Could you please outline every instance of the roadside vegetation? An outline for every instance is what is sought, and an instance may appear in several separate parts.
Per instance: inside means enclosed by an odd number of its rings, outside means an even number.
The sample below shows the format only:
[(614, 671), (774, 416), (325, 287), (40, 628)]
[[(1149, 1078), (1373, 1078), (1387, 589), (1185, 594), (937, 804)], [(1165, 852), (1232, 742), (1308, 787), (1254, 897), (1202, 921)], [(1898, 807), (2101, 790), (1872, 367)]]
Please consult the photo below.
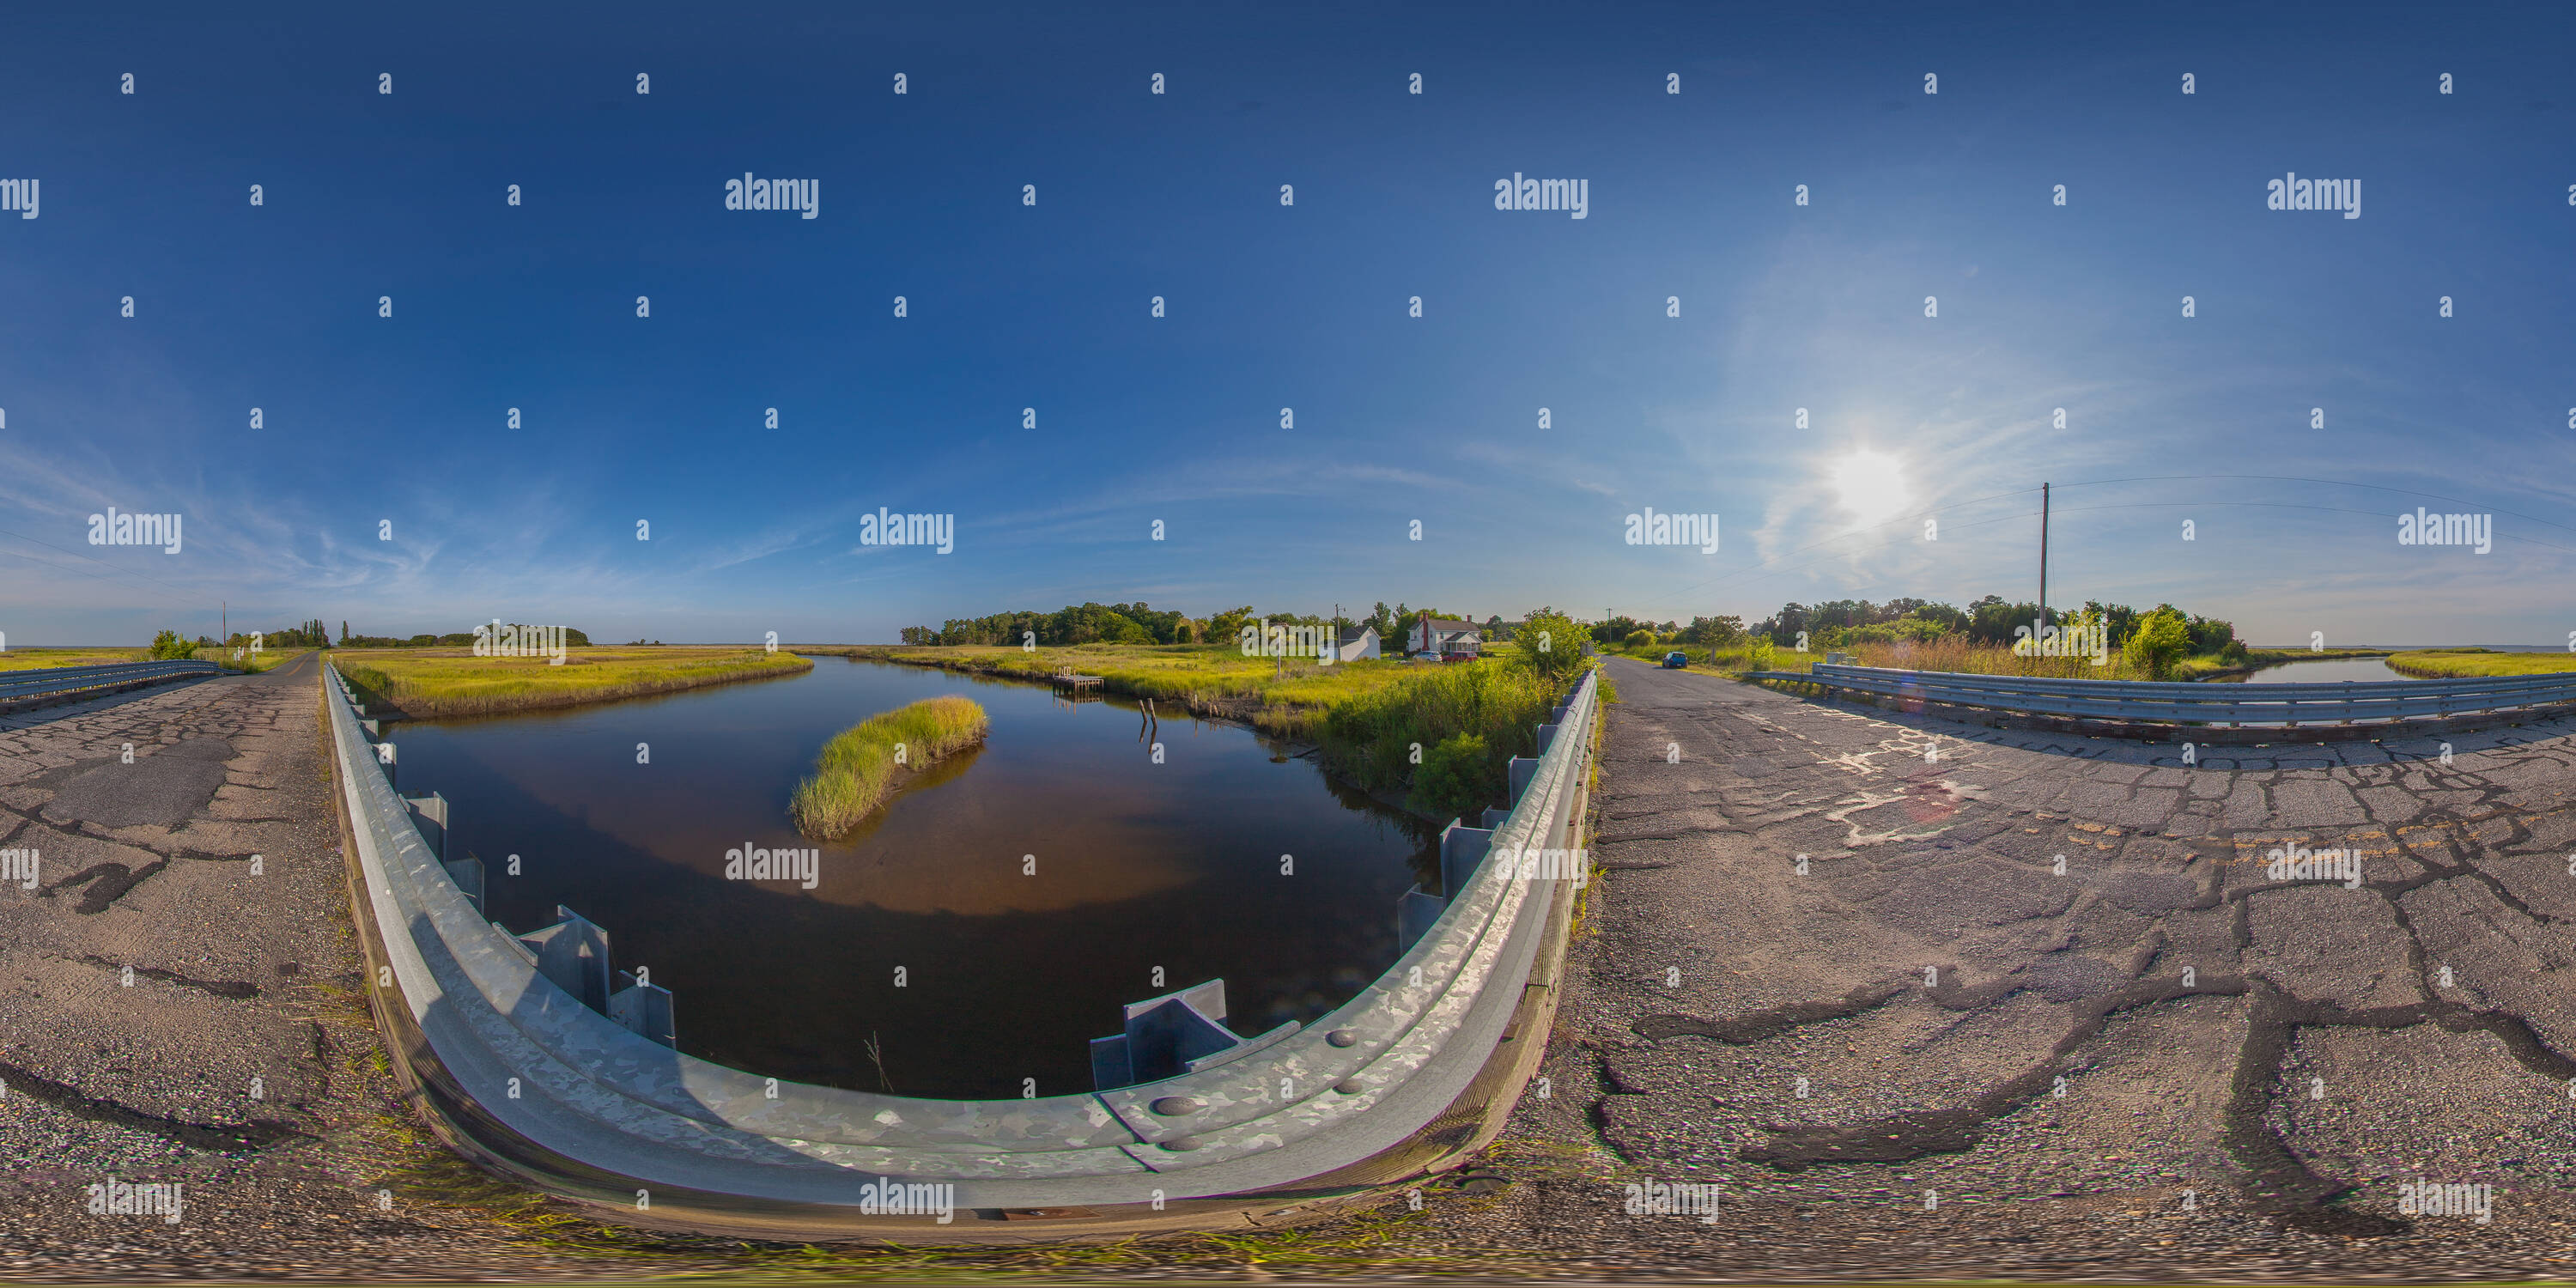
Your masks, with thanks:
[(789, 810), (805, 837), (829, 841), (850, 831), (880, 805), (901, 779), (985, 740), (991, 723), (982, 705), (961, 696), (943, 694), (870, 718), (831, 738), (818, 757), (815, 772), (796, 787)]
[(2507, 653), (2478, 648), (2450, 648), (2396, 653), (2388, 658), (2388, 666), (2407, 675), (2431, 678), (2514, 676), (2576, 671), (2576, 653)]
[[(2013, 645), (2040, 615), (2035, 603), (2009, 603), (1990, 595), (1961, 608), (1914, 599), (1895, 599), (1883, 605), (1862, 601), (1836, 601), (1810, 607), (1795, 603), (1748, 629), (1737, 616), (1697, 617), (1687, 626), (1614, 618), (1590, 627), (1604, 652), (1659, 662), (1670, 652), (1683, 651), (1692, 669), (1735, 674), (1751, 671), (1807, 672), (1829, 652), (1851, 654), (1860, 665), (1952, 672), (2127, 680), (2192, 680), (2244, 673), (2286, 661), (2387, 655), (2380, 649), (2267, 649), (2250, 647), (2235, 637), (2232, 623), (2189, 614), (2167, 603), (2145, 611), (2090, 600), (2079, 609), (2053, 609), (2046, 620), (2068, 636), (2089, 641), (2071, 657), (2017, 656)], [(2092, 639), (2102, 642), (2103, 663), (2093, 663)]]
[(1104, 691), (1178, 706), (1192, 714), (1239, 720), (1276, 736), (1310, 738), (1319, 715), (1330, 706), (1393, 684), (1408, 673), (1432, 670), (1430, 665), (1383, 659), (1324, 665), (1310, 658), (1282, 659), (1244, 656), (1237, 644), (1089, 644), (1067, 647), (960, 646), (956, 647), (859, 646), (818, 648), (803, 651), (872, 658), (1006, 678), (1043, 681), (1063, 670), (1101, 677)]
[(594, 647), (568, 651), (565, 665), (553, 666), (546, 657), (478, 657), (463, 648), (336, 653), (331, 661), (368, 702), (385, 705), (413, 717), (489, 714), (578, 705), (737, 681), (797, 674), (812, 668), (812, 661), (787, 652), (769, 653), (757, 648)]
[(234, 649), (200, 645), (194, 655), (199, 660), (214, 661), (229, 671), (246, 674), (264, 673), (312, 650), (305, 648), (264, 648), (255, 654), (246, 646), (240, 648), (236, 658)]
[(1560, 613), (1543, 609), (1530, 615), (1511, 643), (1486, 645), (1478, 660), (1436, 663), (1389, 658), (1323, 665), (1311, 660), (1245, 656), (1231, 635), (1221, 644), (1088, 644), (1034, 649), (986, 646), (835, 646), (810, 650), (1040, 682), (1063, 670), (1101, 677), (1105, 691), (1179, 705), (1193, 714), (1240, 720), (1273, 735), (1314, 742), (1330, 772), (1352, 785), (1444, 821), (1504, 801), (1509, 759), (1535, 754), (1536, 729), (1570, 685), (1595, 663), (1584, 651), (1589, 629)]
[(132, 663), (147, 660), (148, 648), (51, 647), (15, 647), (0, 653), (0, 672), (65, 667)]

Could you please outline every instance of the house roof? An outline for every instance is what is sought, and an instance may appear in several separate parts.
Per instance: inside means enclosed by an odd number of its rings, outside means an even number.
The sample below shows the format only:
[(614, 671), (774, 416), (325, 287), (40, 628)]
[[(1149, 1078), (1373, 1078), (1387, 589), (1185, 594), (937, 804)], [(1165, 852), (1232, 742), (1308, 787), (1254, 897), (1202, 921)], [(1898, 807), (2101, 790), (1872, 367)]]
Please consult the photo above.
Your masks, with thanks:
[(1476, 631), (1483, 629), (1475, 622), (1442, 619), (1421, 619), (1422, 623), (1435, 631), (1446, 633), (1456, 633)]

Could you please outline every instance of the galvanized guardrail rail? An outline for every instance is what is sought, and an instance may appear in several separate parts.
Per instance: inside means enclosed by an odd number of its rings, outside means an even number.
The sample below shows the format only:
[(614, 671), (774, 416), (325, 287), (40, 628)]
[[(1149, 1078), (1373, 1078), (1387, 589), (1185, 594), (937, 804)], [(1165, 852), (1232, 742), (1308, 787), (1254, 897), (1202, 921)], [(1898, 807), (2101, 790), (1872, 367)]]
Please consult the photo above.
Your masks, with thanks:
[(175, 677), (218, 673), (221, 669), (215, 662), (190, 660), (119, 663), (0, 673), (0, 705), (34, 698), (59, 697), (152, 683)]
[[(563, 990), (513, 934), (485, 918), (427, 842), (367, 738), (346, 682), (331, 668), (325, 697), (366, 910), (387, 968), (380, 999), (416, 1024), (423, 1048), (406, 1054), (416, 1074), (425, 1058), (463, 1103), (448, 1121), (501, 1159), (547, 1154), (594, 1183), (794, 1204), (871, 1216), (911, 1185), (950, 1186), (956, 1209), (1057, 1211), (1072, 1205), (1150, 1205), (1289, 1187), (1369, 1160), (1411, 1139), (1457, 1103), (1504, 1039), (1569, 880), (1532, 879), (1528, 865), (1487, 861), (1467, 871), (1393, 967), (1351, 1001), (1313, 1025), (1201, 1061), (1177, 1077), (1080, 1094), (991, 1101), (930, 1100), (794, 1083), (716, 1065), (647, 1039)], [(1495, 856), (1564, 849), (1575, 844), (1598, 704), (1596, 677), (1587, 675), (1540, 730), (1541, 756), (1515, 763), (1516, 802), (1481, 842)], [(475, 1133), (496, 1126), (510, 1134), (515, 1153)]]
[(1750, 671), (1747, 678), (1812, 684), (1825, 688), (1966, 708), (2060, 718), (2230, 727), (2381, 723), (2450, 717), (2576, 702), (2576, 672), (2416, 681), (2321, 683), (2221, 683), (2090, 680), (1916, 671), (1820, 663), (1810, 673)]

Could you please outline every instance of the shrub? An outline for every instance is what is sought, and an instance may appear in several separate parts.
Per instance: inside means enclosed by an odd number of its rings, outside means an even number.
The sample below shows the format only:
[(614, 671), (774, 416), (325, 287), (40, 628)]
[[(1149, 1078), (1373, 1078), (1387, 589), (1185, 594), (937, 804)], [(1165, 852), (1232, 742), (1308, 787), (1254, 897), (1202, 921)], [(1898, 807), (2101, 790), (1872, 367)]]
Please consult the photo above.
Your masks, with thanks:
[(1658, 643), (1653, 631), (1640, 629), (1631, 632), (1625, 637), (1624, 644), (1632, 648), (1652, 648)]
[[(1335, 768), (1366, 790), (1427, 789), (1424, 776), (1439, 749), (1458, 735), (1475, 735), (1489, 769), (1488, 782), (1501, 782), (1502, 767), (1512, 755), (1535, 755), (1535, 726), (1544, 720), (1563, 688), (1532, 665), (1505, 665), (1482, 661), (1425, 671), (1336, 705), (1326, 712), (1315, 735)], [(1414, 763), (1413, 748), (1423, 748), (1421, 764)], [(1453, 758), (1466, 754), (1461, 746), (1446, 753)], [(1443, 774), (1459, 773), (1454, 758)]]
[(163, 629), (156, 635), (147, 655), (152, 660), (186, 660), (193, 656), (196, 647), (193, 643), (183, 639), (173, 630)]
[(2169, 607), (2161, 607), (2141, 617), (2122, 649), (2123, 658), (2133, 668), (2160, 680), (2166, 678), (2176, 662), (2190, 650), (2191, 639), (2187, 621), (2181, 613)]
[(1465, 733), (1450, 736), (1429, 749), (1415, 778), (1414, 797), (1436, 816), (1471, 817), (1485, 805), (1500, 798), (1505, 778), (1488, 752), (1484, 737)]
[(1533, 613), (1515, 633), (1514, 642), (1519, 648), (1522, 665), (1560, 688), (1581, 674), (1591, 663), (1582, 650), (1588, 632), (1564, 614), (1550, 610)]

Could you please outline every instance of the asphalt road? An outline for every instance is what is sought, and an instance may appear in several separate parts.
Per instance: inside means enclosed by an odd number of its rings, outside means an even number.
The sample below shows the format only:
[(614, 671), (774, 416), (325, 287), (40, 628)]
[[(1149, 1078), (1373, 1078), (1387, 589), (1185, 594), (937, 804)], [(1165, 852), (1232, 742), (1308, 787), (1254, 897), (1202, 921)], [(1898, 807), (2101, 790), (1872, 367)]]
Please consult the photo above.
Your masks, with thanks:
[[(1869, 1272), (2287, 1273), (2287, 1269), (2566, 1272), (2576, 1254), (2576, 891), (2576, 742), (2563, 722), (2454, 738), (2448, 765), (2437, 741), (2222, 748), (2186, 767), (2176, 746), (1985, 728), (1806, 700), (1712, 676), (1621, 662), (1604, 746), (1594, 889), (1549, 1062), (1550, 1096), (1525, 1098), (1494, 1164), (1527, 1183), (1454, 1228), (1457, 1238), (1645, 1266)], [(1629, 1182), (1711, 1185), (1718, 1219), (1629, 1217), (1618, 1209)], [(2401, 1213), (2402, 1185), (2488, 1185), (2489, 1218)], [(2358, 881), (2272, 879), (2270, 852), (2295, 846), (2354, 854)]]
[[(570, 1258), (535, 1253), (483, 1216), (403, 1199), (379, 1209), (379, 1180), (420, 1159), (366, 1010), (345, 898), (331, 785), (319, 735), (318, 662), (309, 654), (264, 674), (191, 681), (0, 717), (0, 851), (35, 851), (35, 880), (0, 883), (0, 1278), (341, 1275), (370, 1278), (562, 1272)], [(177, 1219), (90, 1210), (90, 1185), (178, 1185)]]
[[(1321, 1226), (1304, 1245), (1148, 1244), (1096, 1263), (991, 1263), (1067, 1277), (1265, 1278), (1311, 1253), (1337, 1277), (1449, 1275), (1621, 1282), (1670, 1277), (2303, 1279), (2564, 1277), (2576, 1262), (2576, 1016), (2573, 729), (2550, 725), (2421, 744), (2226, 748), (2185, 768), (2171, 747), (1996, 730), (1810, 702), (1728, 680), (1612, 662), (1623, 697), (1607, 717), (1591, 888), (1543, 1073), (1481, 1165), (1374, 1219)], [(380, 1068), (350, 938), (310, 660), (259, 677), (214, 679), (0, 719), (0, 848), (41, 851), (37, 888), (0, 890), (0, 1277), (565, 1277), (745, 1268), (744, 1250), (637, 1234), (618, 1246), (536, 1245), (486, 1212), (436, 1201), (481, 1183), (402, 1134), (410, 1116)], [(183, 1220), (89, 1213), (88, 1184), (184, 1183)], [(2291, 844), (2358, 855), (2359, 884), (2269, 879), (2267, 852)], [(2401, 1184), (2488, 1186), (2488, 1216), (2401, 1213)], [(1660, 1185), (1714, 1210), (1631, 1211)], [(846, 1254), (853, 1273), (910, 1254)]]

